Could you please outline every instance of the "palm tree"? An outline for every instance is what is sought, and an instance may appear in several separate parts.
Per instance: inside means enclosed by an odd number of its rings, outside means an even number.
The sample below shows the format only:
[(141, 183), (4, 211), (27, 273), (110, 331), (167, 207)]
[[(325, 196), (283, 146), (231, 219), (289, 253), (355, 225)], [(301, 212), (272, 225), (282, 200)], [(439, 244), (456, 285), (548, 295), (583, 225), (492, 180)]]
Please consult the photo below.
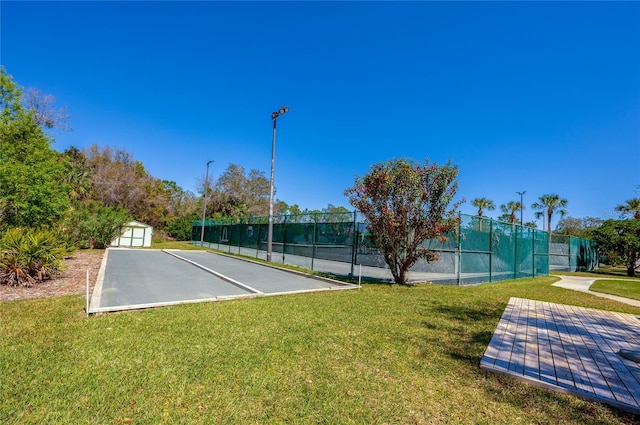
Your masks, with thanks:
[(502, 204), (500, 207), (501, 210), (505, 215), (508, 214), (512, 225), (516, 224), (516, 212), (522, 210), (523, 208), (522, 204), (518, 201), (511, 201), (506, 204)]
[(476, 198), (471, 201), (472, 205), (478, 208), (478, 216), (481, 217), (483, 216), (483, 209), (491, 210), (495, 210), (495, 205), (493, 201), (483, 197), (479, 198)]
[(545, 194), (540, 197), (538, 202), (531, 205), (534, 210), (538, 210), (535, 214), (535, 218), (540, 218), (546, 215), (548, 227), (547, 227), (549, 235), (549, 241), (551, 241), (552, 228), (551, 226), (553, 213), (557, 213), (563, 218), (568, 212), (564, 209), (567, 205), (568, 201), (556, 194)]
[(632, 214), (634, 219), (640, 219), (640, 198), (634, 198), (626, 201), (626, 203), (621, 205), (616, 206), (615, 210), (621, 212), (624, 217), (628, 214)]
[(483, 209), (491, 210), (495, 210), (495, 205), (493, 201), (483, 197), (479, 198), (476, 198), (471, 201), (472, 205), (478, 208), (478, 217), (480, 217), (479, 222), (479, 231), (482, 231), (482, 223)]

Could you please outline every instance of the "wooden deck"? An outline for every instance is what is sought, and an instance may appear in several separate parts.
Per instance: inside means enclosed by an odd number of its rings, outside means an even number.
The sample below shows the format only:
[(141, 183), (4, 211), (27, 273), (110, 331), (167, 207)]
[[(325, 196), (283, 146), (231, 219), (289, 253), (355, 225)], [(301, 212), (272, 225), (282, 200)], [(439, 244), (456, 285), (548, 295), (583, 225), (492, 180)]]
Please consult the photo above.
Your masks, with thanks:
[(640, 316), (517, 298), (511, 298), (505, 310), (480, 363), (480, 368), (507, 374), (521, 380), (552, 390), (571, 394), (594, 401), (605, 403), (636, 414), (640, 414), (640, 364), (624, 358), (617, 354), (620, 349), (640, 350)]

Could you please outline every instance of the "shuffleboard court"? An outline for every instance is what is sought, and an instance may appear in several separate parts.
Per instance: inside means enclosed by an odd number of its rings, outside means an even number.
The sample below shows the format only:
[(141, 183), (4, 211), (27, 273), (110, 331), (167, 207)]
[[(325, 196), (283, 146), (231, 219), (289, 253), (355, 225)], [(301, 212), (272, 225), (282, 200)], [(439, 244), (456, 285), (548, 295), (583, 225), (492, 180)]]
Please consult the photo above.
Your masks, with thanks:
[(263, 293), (284, 293), (314, 290), (331, 289), (337, 285), (308, 275), (297, 274), (239, 259), (203, 251), (172, 251), (170, 252), (239, 281)]
[(107, 249), (91, 300), (88, 312), (93, 313), (146, 308), (176, 304), (223, 300), (232, 298), (337, 289), (351, 289), (355, 286), (292, 272), (205, 251), (163, 251), (151, 250)]

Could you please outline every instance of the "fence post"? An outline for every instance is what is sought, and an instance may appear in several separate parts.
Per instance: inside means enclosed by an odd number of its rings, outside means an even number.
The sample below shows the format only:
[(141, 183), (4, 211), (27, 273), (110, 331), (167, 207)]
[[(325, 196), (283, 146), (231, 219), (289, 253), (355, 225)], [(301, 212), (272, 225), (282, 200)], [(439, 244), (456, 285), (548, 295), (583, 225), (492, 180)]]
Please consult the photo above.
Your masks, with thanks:
[(282, 251), (283, 249), (282, 256), (282, 263), (285, 264), (285, 258), (286, 244), (287, 224), (287, 219), (288, 215), (284, 214), (286, 215), (283, 215), (283, 220), (282, 227), (283, 225), (282, 234)]
[(513, 275), (513, 279), (517, 279), (517, 272), (518, 252), (518, 225), (512, 224), (512, 228), (515, 230), (514, 249), (514, 262), (513, 269), (514, 273)]
[(356, 261), (357, 243), (358, 239), (357, 230), (357, 214), (356, 210), (354, 210), (353, 215), (353, 230), (352, 235), (353, 233), (352, 246), (351, 265), (350, 274), (350, 278), (353, 278), (354, 274), (354, 266)]
[(572, 254), (571, 250), (572, 240), (572, 236), (569, 236), (568, 241), (568, 246), (569, 264), (569, 271), (573, 272), (577, 270), (572, 270)]
[(459, 218), (457, 226), (458, 234), (457, 249), (458, 263), (457, 280), (457, 284), (461, 286), (461, 249), (462, 251), (461, 242), (462, 241), (461, 234), (461, 213), (459, 212)]
[(535, 250), (535, 243), (537, 231), (537, 229), (531, 229), (532, 237), (532, 277), (535, 277), (535, 271), (536, 273), (535, 264), (535, 259), (536, 255)]
[(489, 234), (489, 282), (492, 282), (492, 270), (493, 248), (493, 240), (492, 236), (493, 232), (493, 219), (490, 219), (490, 222), (489, 227), (490, 225)]
[(311, 265), (311, 269), (313, 272), (314, 268), (315, 251), (316, 245), (316, 241), (317, 221), (317, 214), (313, 214), (313, 224), (312, 245)]
[(260, 249), (261, 235), (261, 224), (258, 220), (257, 226), (257, 230), (256, 247), (256, 254), (255, 258), (257, 259), (260, 258), (259, 253)]

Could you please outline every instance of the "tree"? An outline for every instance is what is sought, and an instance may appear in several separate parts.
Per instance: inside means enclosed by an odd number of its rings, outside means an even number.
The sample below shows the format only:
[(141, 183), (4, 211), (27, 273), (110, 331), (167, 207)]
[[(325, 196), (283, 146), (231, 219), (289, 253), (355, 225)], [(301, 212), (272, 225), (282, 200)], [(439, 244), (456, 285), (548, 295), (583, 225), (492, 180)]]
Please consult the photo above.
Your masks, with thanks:
[(131, 220), (130, 212), (119, 206), (106, 206), (102, 203), (98, 201), (88, 201), (86, 202), (74, 202), (63, 224), (63, 229), (69, 241), (73, 246), (81, 248), (97, 248), (101, 249), (107, 247), (115, 237), (119, 236), (124, 225)]
[(193, 213), (185, 216), (177, 216), (167, 222), (166, 231), (168, 235), (176, 240), (183, 241), (189, 241), (191, 237), (192, 233), (192, 225), (193, 221), (197, 220), (201, 220), (201, 216), (197, 213)]
[(130, 212), (135, 219), (157, 227), (163, 226), (168, 218), (169, 198), (171, 194), (166, 189), (164, 182), (148, 174), (141, 162), (134, 159), (132, 155), (123, 149), (107, 147), (101, 148), (94, 144), (84, 151), (87, 163), (91, 170), (91, 180), (94, 191), (93, 199), (111, 207), (121, 206)]
[(480, 217), (478, 220), (478, 225), (479, 231), (482, 231), (483, 218), (482, 220), (484, 209), (493, 210), (495, 209), (495, 205), (493, 201), (483, 197), (479, 198), (476, 198), (471, 201), (472, 205), (478, 208), (478, 217)]
[(273, 213), (275, 216), (282, 215), (286, 215), (289, 209), (289, 207), (287, 203), (278, 199), (277, 198), (274, 202)]
[(25, 93), (24, 100), (24, 105), (27, 110), (32, 112), (32, 115), (38, 125), (44, 128), (49, 129), (57, 128), (63, 130), (71, 130), (67, 121), (70, 117), (65, 106), (58, 108), (55, 107), (55, 97), (50, 94), (43, 94), (41, 90), (36, 88), (28, 88)]
[(609, 264), (614, 265), (618, 262), (624, 264), (627, 270), (627, 276), (634, 277), (636, 268), (640, 261), (640, 220), (631, 219), (623, 220), (614, 220), (610, 219), (605, 221), (602, 226), (589, 232), (593, 239), (597, 244), (600, 254), (604, 253), (607, 257)]
[(449, 162), (441, 167), (426, 160), (424, 165), (409, 159), (396, 159), (373, 165), (369, 173), (362, 177), (356, 177), (354, 186), (344, 191), (351, 204), (365, 216), (375, 237), (376, 243), (392, 273), (395, 283), (407, 284), (407, 271), (420, 259), (435, 261), (439, 255), (423, 246), (426, 240), (438, 237), (442, 238), (445, 233), (454, 229), (456, 224), (455, 213), (458, 204), (454, 204), (451, 209), (447, 209), (457, 190), (457, 168)]
[(101, 148), (96, 143), (83, 152), (91, 169), (92, 182), (96, 192), (94, 198), (108, 206), (114, 206), (119, 205), (130, 211), (134, 209), (135, 205), (143, 200), (145, 196), (142, 181), (145, 173), (142, 164), (133, 159), (132, 155), (124, 150), (107, 146)]
[[(206, 213), (212, 215), (216, 213), (220, 213), (224, 216), (236, 217), (243, 216), (261, 216), (268, 215), (269, 207), (270, 181), (265, 177), (264, 172), (253, 169), (247, 174), (242, 166), (235, 164), (230, 164), (225, 171), (221, 173), (214, 187), (213, 200), (211, 208)], [(273, 205), (279, 208), (283, 214), (287, 209), (282, 209), (285, 205), (276, 200)]]
[(490, 210), (494, 210), (495, 209), (495, 205), (493, 201), (483, 197), (479, 197), (481, 198), (476, 198), (471, 201), (472, 205), (478, 208), (478, 213), (476, 214), (480, 217), (484, 216), (483, 215), (484, 209)]
[(516, 212), (523, 210), (523, 205), (518, 201), (511, 201), (506, 204), (500, 205), (500, 209), (504, 214), (504, 216), (500, 216), (504, 219), (508, 215), (508, 220), (512, 225), (516, 224), (517, 220)]
[(287, 213), (291, 215), (298, 215), (302, 214), (302, 211), (299, 206), (300, 205), (294, 204), (289, 206), (288, 207)]
[(22, 105), (22, 92), (12, 80), (3, 67), (0, 67), (0, 107), (2, 111), (0, 117), (0, 227), (50, 227), (61, 218), (69, 206), (68, 187), (64, 182), (66, 163), (65, 158), (51, 148), (51, 142), (33, 117), (33, 113), (25, 110)]
[(559, 221), (554, 232), (561, 234), (570, 235), (578, 237), (584, 237), (590, 230), (601, 226), (603, 222), (602, 219), (590, 217), (581, 218), (565, 217)]
[(326, 221), (337, 222), (353, 222), (353, 212), (345, 207), (341, 206), (336, 206), (332, 204), (327, 204), (329, 205), (321, 210), (323, 214), (330, 214), (329, 216), (323, 215), (323, 219)]
[(168, 199), (168, 204), (167, 208), (170, 215), (177, 217), (190, 215), (202, 210), (198, 208), (196, 197), (192, 192), (183, 190), (175, 181), (162, 180), (163, 189)]
[(65, 150), (63, 154), (67, 159), (67, 169), (64, 182), (69, 185), (69, 196), (72, 201), (79, 200), (87, 200), (91, 198), (93, 191), (93, 185), (91, 179), (91, 169), (84, 154), (75, 147), (72, 146)]
[(552, 216), (556, 213), (563, 217), (568, 213), (564, 208), (568, 205), (568, 201), (556, 194), (545, 194), (540, 197), (538, 202), (531, 205), (534, 210), (538, 210), (535, 214), (536, 219), (544, 217), (547, 219), (549, 237), (549, 241), (551, 241), (552, 230)]
[(621, 212), (622, 217), (626, 217), (628, 215), (632, 215), (634, 219), (640, 220), (640, 198), (634, 198), (627, 200), (625, 204), (619, 205), (615, 207), (615, 210)]

